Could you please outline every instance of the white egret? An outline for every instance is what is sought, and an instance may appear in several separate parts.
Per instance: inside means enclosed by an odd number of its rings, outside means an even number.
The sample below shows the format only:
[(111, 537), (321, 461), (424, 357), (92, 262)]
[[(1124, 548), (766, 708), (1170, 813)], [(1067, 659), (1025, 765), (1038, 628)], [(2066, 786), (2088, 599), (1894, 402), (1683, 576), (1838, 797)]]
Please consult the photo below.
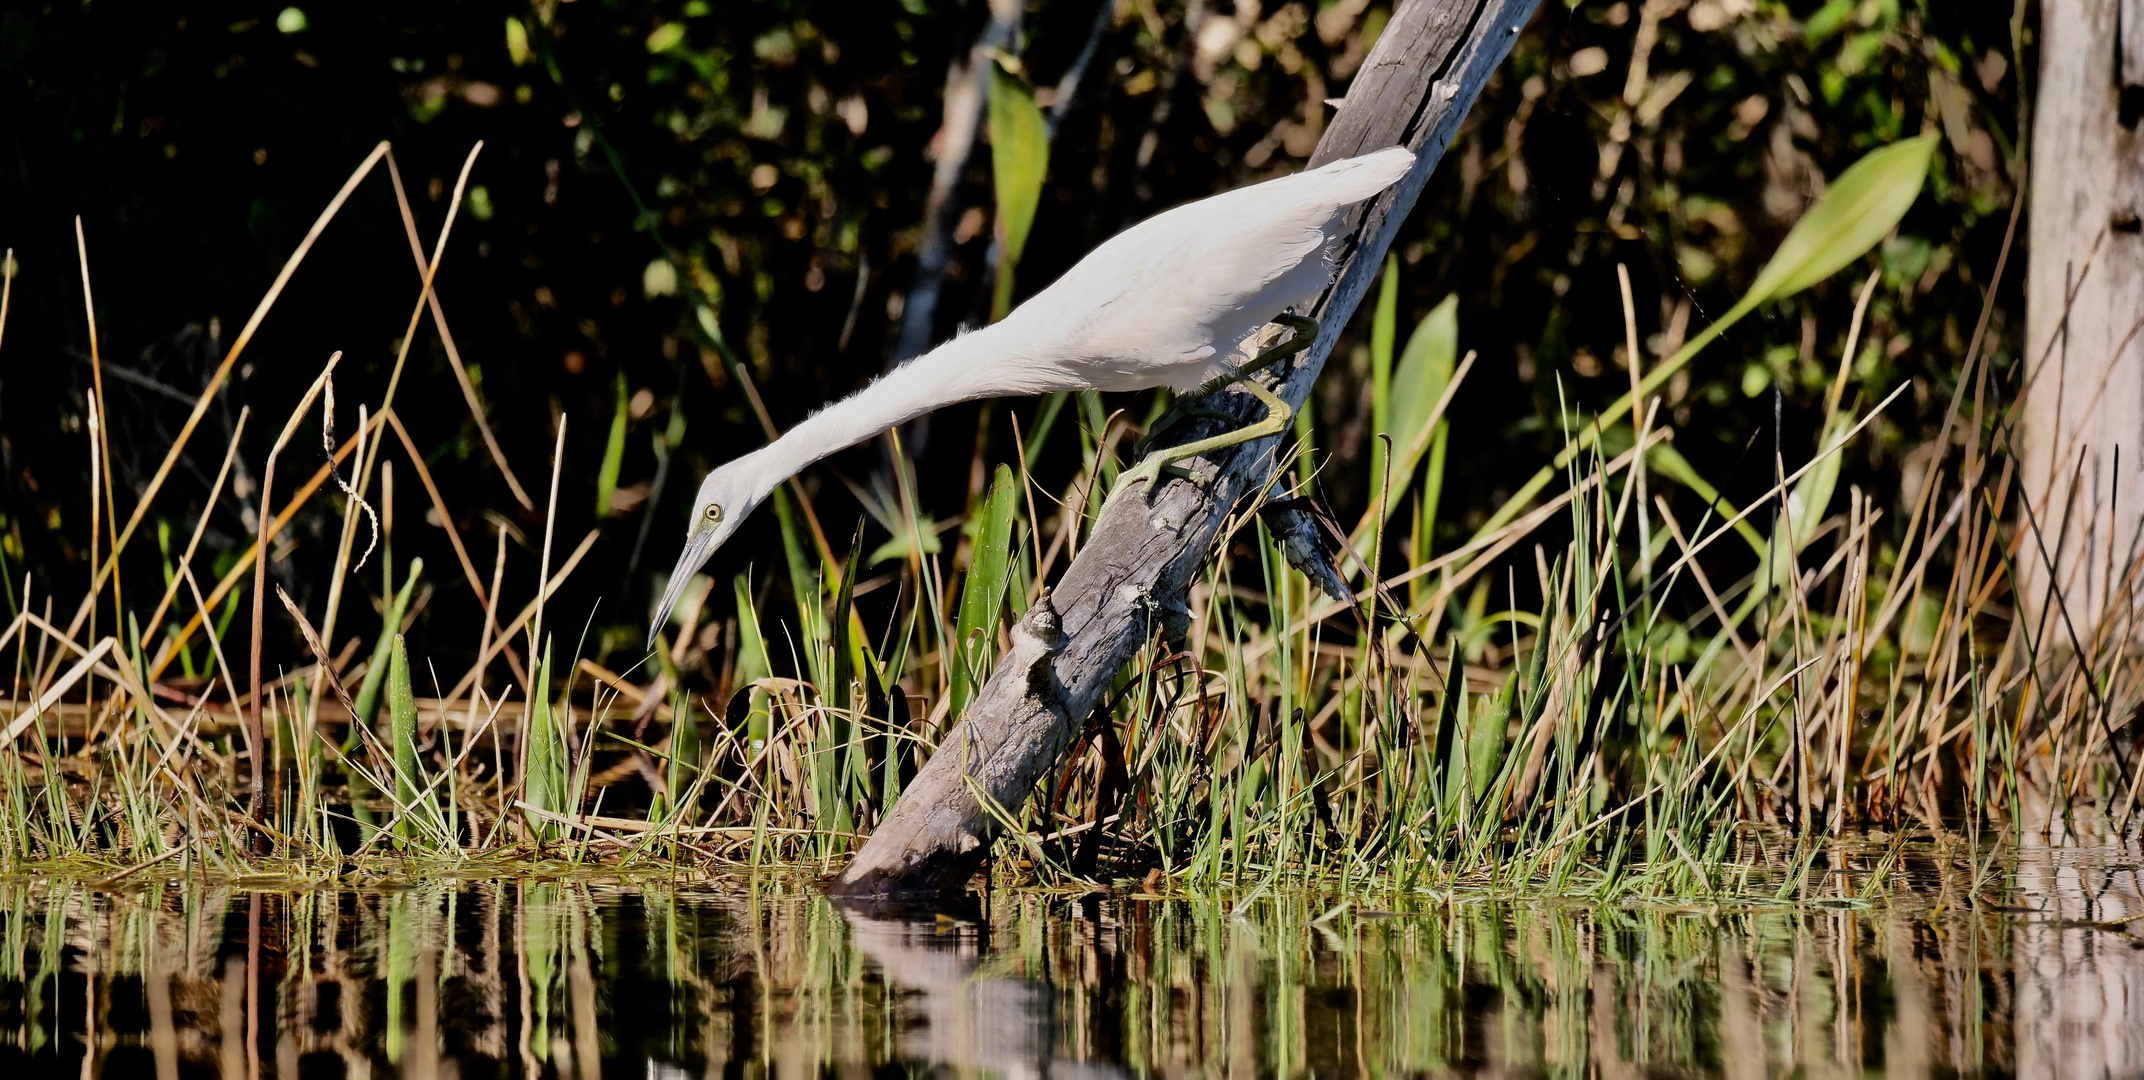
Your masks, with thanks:
[[(1415, 161), (1411, 150), (1394, 147), (1179, 206), (1141, 222), (1100, 245), (1060, 278), (991, 326), (964, 333), (811, 416), (773, 442), (713, 470), (700, 484), (684, 547), (651, 624), (650, 643), (692, 576), (777, 485), (818, 460), (946, 405), (981, 399), (1077, 390), (1133, 391), (1165, 386), (1182, 393), (1211, 389), (1308, 346), (1317, 324), (1284, 313), (1292, 306), (1311, 301), (1332, 281), (1332, 247), (1343, 231), (1346, 210), (1397, 182)], [(1157, 452), (1121, 476), (1119, 486), (1156, 480), (1160, 470), (1179, 460), (1284, 431), (1291, 416), (1286, 404), (1254, 380), (1244, 384), (1269, 407), (1268, 416), (1242, 429)], [(1294, 340), (1253, 358), (1248, 347), (1262, 327), (1277, 320), (1296, 330)]]

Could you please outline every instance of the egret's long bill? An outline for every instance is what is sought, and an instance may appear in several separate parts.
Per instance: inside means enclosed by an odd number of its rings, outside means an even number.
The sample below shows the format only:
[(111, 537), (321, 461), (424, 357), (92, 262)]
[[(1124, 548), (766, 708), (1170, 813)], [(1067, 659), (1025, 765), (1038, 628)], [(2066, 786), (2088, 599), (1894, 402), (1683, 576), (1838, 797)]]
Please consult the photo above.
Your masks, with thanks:
[[(1141, 222), (1100, 245), (1063, 276), (992, 326), (962, 334), (803, 421), (776, 441), (715, 469), (700, 486), (682, 553), (650, 622), (650, 646), (696, 572), (779, 483), (822, 458), (945, 405), (979, 399), (1075, 390), (1136, 391), (1165, 385), (1181, 393), (1200, 389), (1250, 356), (1257, 332), (1291, 307), (1311, 301), (1332, 281), (1334, 243), (1353, 227), (1352, 207), (1398, 182), (1416, 163), (1412, 151), (1393, 147), (1180, 206)], [(1255, 424), (1240, 433), (1244, 441), (1263, 436), (1270, 425)], [(1139, 474), (1152, 483), (1155, 468)]]

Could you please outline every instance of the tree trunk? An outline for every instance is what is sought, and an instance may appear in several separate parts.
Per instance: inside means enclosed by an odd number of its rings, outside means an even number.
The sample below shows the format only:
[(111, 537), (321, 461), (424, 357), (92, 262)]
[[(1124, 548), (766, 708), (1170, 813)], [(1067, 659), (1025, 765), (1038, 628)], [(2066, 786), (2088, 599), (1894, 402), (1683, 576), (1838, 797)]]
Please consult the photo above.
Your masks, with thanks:
[(2144, 520), (2144, 282), (2144, 134), (2136, 126), (2144, 105), (2144, 0), (2043, 0), (2040, 81), (2032, 145), (2026, 379), (2021, 418), (2021, 484), (2028, 503), (2016, 562), (2023, 590), (2019, 605), (2035, 648), (2092, 652), (2112, 643), (2139, 640), (2136, 606), (2139, 527)]
[[(1268, 481), (1276, 439), (1231, 448), (1195, 467), (1205, 481), (1169, 480), (1144, 498), (1126, 497), (1109, 508), (1055, 589), (1014, 628), (1013, 644), (966, 713), (830, 890), (839, 897), (892, 897), (943, 892), (962, 886), (987, 853), (997, 819), (976, 797), (980, 791), (1006, 813), (1015, 813), (1066, 747), (1118, 671), (1157, 628), (1174, 637), (1188, 622), (1187, 589), (1211, 555), (1234, 505)], [(1404, 5), (1382, 32), (1311, 160), (1311, 167), (1398, 144), (1417, 150), (1417, 164), (1398, 185), (1356, 211), (1357, 225), (1342, 248), (1339, 277), (1311, 314), (1322, 322), (1316, 343), (1275, 375), (1275, 390), (1294, 407), (1302, 405), (1339, 334), (1379, 270), (1385, 252), (1482, 86), (1502, 60), (1539, 0), (1415, 0)], [(1245, 394), (1227, 394), (1240, 423), (1259, 406)], [(1221, 430), (1188, 423), (1181, 426), (1186, 440)]]

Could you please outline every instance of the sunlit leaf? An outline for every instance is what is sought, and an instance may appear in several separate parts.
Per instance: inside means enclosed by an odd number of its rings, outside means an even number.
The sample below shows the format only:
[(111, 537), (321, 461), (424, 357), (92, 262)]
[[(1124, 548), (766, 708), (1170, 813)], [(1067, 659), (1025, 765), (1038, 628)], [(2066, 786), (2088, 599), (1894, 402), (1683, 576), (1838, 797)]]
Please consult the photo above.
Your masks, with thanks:
[[(1417, 465), (1427, 456), (1431, 463), (1424, 490), (1424, 519), (1434, 521), (1441, 484), (1447, 425), (1440, 420), (1434, 433), (1426, 429), (1428, 419), (1452, 378), (1457, 350), (1456, 295), (1447, 297), (1416, 326), (1380, 394), (1373, 390), (1373, 400), (1382, 397), (1382, 408), (1372, 407), (1378, 430), (1390, 438), (1389, 492), (1380, 500), (1374, 499), (1352, 536), (1358, 544), (1366, 542), (1367, 531), (1376, 524), (1380, 504), (1386, 520), (1397, 510), (1412, 484)], [(1388, 305), (1396, 306), (1396, 286), (1380, 295), (1377, 320), (1373, 322), (1373, 377), (1376, 372), (1378, 328), (1388, 313)], [(1374, 492), (1385, 484), (1387, 473), (1383, 441), (1373, 445), (1371, 487)], [(1396, 263), (1387, 267), (1387, 281), (1395, 280)]]
[(1398, 291), (1398, 259), (1388, 254), (1380, 281), (1378, 301), (1373, 312), (1370, 345), (1372, 385), (1372, 426), (1375, 431), (1387, 432), (1390, 409), (1391, 376), (1395, 359)]
[(685, 27), (680, 23), (664, 23), (649, 34), (645, 43), (648, 52), (652, 54), (664, 53), (678, 46), (685, 38)]
[[(1457, 296), (1448, 296), (1419, 323), (1394, 369), (1386, 431), (1393, 437), (1393, 499), (1400, 497), (1422, 456), (1443, 443), (1445, 426), (1441, 421), (1433, 435), (1425, 430), (1431, 413), (1449, 385), (1457, 359)], [(1442, 478), (1432, 478), (1429, 482), (1433, 489)]]
[[(1825, 433), (1821, 451), (1826, 453), (1790, 488), (1774, 544), (1766, 548), (1760, 579), (1775, 588), (1785, 583), (1798, 564), (1798, 556), (1812, 542), (1834, 496), (1845, 456), (1835, 451), (1857, 420), (1849, 413), (1832, 417)], [(1775, 563), (1771, 554), (1776, 551), (1782, 553)]]
[(830, 636), (832, 671), (829, 688), (839, 707), (844, 710), (856, 709), (854, 676), (859, 667), (859, 639), (853, 615), (853, 600), (865, 521), (859, 517), (845, 563), (840, 567), (834, 596), (826, 617)]
[(1872, 152), (1838, 177), (1820, 200), (1794, 226), (1750, 288), (1744, 302), (1753, 304), (1787, 297), (1825, 279), (1862, 256), (1895, 228), (1922, 188), (1938, 137), (1931, 133)]
[(956, 630), (956, 660), (952, 665), (952, 715), (959, 717), (988, 670), (996, 647), (997, 628), (1011, 572), (1012, 550), (1020, 490), (1018, 481), (1007, 466), (1000, 464), (981, 508), (981, 520), (975, 536), (971, 564), (962, 592)]
[[(938, 525), (934, 517), (927, 515), (918, 515), (915, 520), (915, 529), (911, 530), (907, 518), (902, 514), (888, 523), (891, 534), (888, 540), (872, 550), (866, 558), (866, 564), (874, 566), (890, 560), (907, 560), (914, 556), (930, 556), (942, 552)], [(917, 538), (919, 534), (921, 538), (919, 546)]]
[(507, 17), (505, 21), (506, 46), (511, 62), (517, 67), (526, 64), (531, 56), (530, 43), (525, 25), (517, 18)]
[(1049, 140), (1047, 124), (1027, 82), (999, 62), (990, 66), (989, 121), (997, 212), (998, 267), (993, 321), (1009, 312), (1014, 274), (1035, 217), (1048, 160)]
[(1540, 470), (1477, 529), (1476, 537), (1497, 531), (1514, 519), (1576, 456), (1592, 445), (1604, 428), (1627, 417), (1636, 401), (1654, 394), (1705, 347), (1762, 303), (1790, 296), (1835, 273), (1862, 256), (1894, 229), (1923, 187), (1937, 137), (1934, 132), (1869, 153), (1833, 181), (1829, 191), (1808, 210), (1773, 255), (1746, 295), (1718, 320), (1691, 337), (1677, 352), (1648, 371), (1636, 393), (1623, 395), (1606, 409), (1558, 454), (1553, 464)]
[(1503, 764), (1507, 727), (1516, 697), (1518, 671), (1514, 668), (1506, 677), (1503, 686), (1490, 705), (1470, 726), (1466, 748), (1470, 796), (1476, 804), (1485, 796)]
[(613, 419), (597, 478), (596, 511), (599, 518), (612, 514), (612, 505), (622, 464), (629, 413), (627, 384), (621, 369), (615, 379), (615, 407)]

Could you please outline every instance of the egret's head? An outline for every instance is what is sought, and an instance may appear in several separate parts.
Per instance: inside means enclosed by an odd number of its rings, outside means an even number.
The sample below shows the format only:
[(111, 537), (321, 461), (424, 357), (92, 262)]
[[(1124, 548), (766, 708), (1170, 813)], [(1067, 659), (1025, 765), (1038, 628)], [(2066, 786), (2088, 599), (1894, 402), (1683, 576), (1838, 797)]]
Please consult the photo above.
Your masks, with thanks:
[(689, 580), (736, 530), (741, 523), (765, 496), (766, 492), (756, 481), (748, 464), (749, 457), (729, 463), (708, 474), (699, 487), (683, 548), (651, 622), (649, 638), (650, 645), (682, 595)]

